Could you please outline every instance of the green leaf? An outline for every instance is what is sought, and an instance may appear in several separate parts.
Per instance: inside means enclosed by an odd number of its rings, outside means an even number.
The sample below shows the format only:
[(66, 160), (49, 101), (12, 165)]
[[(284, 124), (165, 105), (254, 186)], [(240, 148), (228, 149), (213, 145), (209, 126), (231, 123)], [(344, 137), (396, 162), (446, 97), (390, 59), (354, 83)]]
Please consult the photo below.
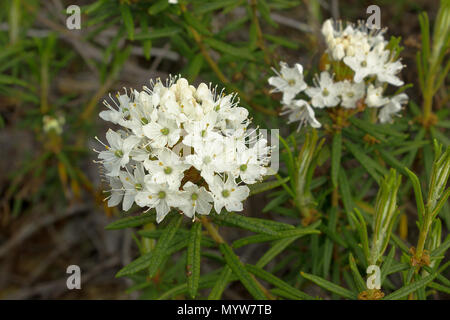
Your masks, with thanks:
[(437, 248), (433, 250), (430, 254), (431, 257), (434, 257), (444, 255), (446, 252), (450, 247), (450, 235), (447, 235), (447, 236), (443, 243)]
[(165, 0), (160, 0), (158, 1), (149, 7), (148, 11), (149, 15), (156, 15), (168, 8), (170, 6), (169, 1)]
[(257, 261), (256, 266), (262, 268), (266, 265), (285, 249), (293, 242), (298, 238), (292, 237), (276, 241), (269, 250), (267, 250), (263, 256)]
[(443, 292), (447, 294), (450, 294), (450, 288), (435, 282), (431, 282), (428, 286), (439, 291)]
[(283, 46), (290, 49), (299, 49), (299, 44), (291, 39), (286, 39), (282, 37), (276, 36), (269, 34), (263, 34), (264, 38), (272, 42), (273, 43)]
[(434, 273), (422, 278), (421, 280), (413, 282), (397, 290), (386, 296), (385, 296), (383, 300), (398, 300), (403, 298), (411, 293), (412, 293), (425, 286), (429, 283), (436, 277), (437, 273)]
[(233, 272), (239, 279), (244, 286), (255, 299), (261, 300), (265, 300), (266, 297), (256, 281), (250, 274), (233, 251), (230, 246), (222, 242), (219, 246), (220, 250), (224, 256), (228, 266), (230, 267)]
[(354, 210), (355, 206), (351, 192), (350, 186), (346, 175), (345, 170), (340, 170), (339, 173), (339, 187), (342, 200), (347, 217), (351, 226), (355, 225), (354, 224), (353, 220), (349, 217), (351, 217), (351, 212)]
[(155, 29), (154, 29), (148, 32), (146, 32), (140, 33), (134, 36), (135, 40), (152, 40), (160, 38), (171, 37), (175, 35), (181, 31), (181, 29), (176, 27), (165, 27), (167, 28)]
[(338, 186), (338, 181), (339, 169), (341, 165), (342, 142), (342, 134), (343, 133), (339, 132), (333, 135), (332, 145), (331, 160), (331, 177), (332, 183), (335, 188)]
[(203, 65), (204, 60), (203, 55), (199, 53), (194, 56), (190, 62), (186, 72), (189, 82), (193, 82), (197, 77)]
[(124, 4), (123, 3), (120, 7), (121, 15), (130, 40), (134, 40), (134, 23), (130, 8), (128, 5)]
[(245, 48), (241, 48), (233, 46), (219, 40), (212, 38), (205, 38), (203, 41), (211, 47), (219, 51), (233, 56), (252, 61), (256, 61), (253, 54), (249, 49)]
[(119, 271), (115, 276), (116, 278), (120, 277), (134, 274), (147, 268), (150, 264), (153, 256), (153, 252), (148, 252), (137, 259), (133, 261)]
[(153, 251), (153, 257), (150, 263), (148, 273), (149, 277), (155, 276), (169, 246), (170, 242), (176, 233), (180, 225), (184, 215), (178, 215), (173, 217), (166, 228), (164, 232), (159, 239)]
[(200, 277), (200, 263), (202, 230), (202, 226), (200, 222), (195, 222), (191, 228), (187, 252), (187, 264), (186, 268), (188, 272), (187, 281), (189, 292), (191, 297), (195, 298), (198, 289), (198, 285)]
[(391, 166), (399, 171), (403, 174), (406, 174), (406, 171), (404, 169), (405, 165), (401, 162), (394, 156), (389, 152), (386, 150), (382, 148), (379, 148), (378, 151), (383, 159)]
[(305, 278), (315, 283), (321, 287), (340, 296), (345, 298), (354, 300), (357, 299), (357, 295), (349, 290), (339, 286), (335, 284), (320, 277), (310, 274), (302, 272), (301, 271), (301, 275)]
[(363, 279), (359, 271), (352, 253), (350, 253), (349, 256), (349, 263), (355, 283), (359, 292), (360, 293), (366, 290), (366, 284)]
[(137, 216), (128, 217), (121, 219), (120, 219), (109, 224), (104, 228), (107, 230), (114, 230), (140, 226), (148, 223), (152, 223), (156, 222), (156, 216), (154, 212), (150, 212)]
[(271, 190), (280, 186), (283, 184), (287, 183), (290, 179), (290, 177), (286, 177), (280, 180), (269, 181), (267, 182), (258, 183), (251, 185), (248, 186), (250, 190), (250, 196), (253, 195), (261, 193), (266, 191)]
[(310, 234), (320, 234), (320, 231), (314, 229), (317, 225), (317, 224), (313, 227), (301, 228), (289, 230), (282, 231), (275, 235), (269, 235), (263, 234), (246, 237), (237, 240), (232, 244), (233, 248), (239, 248), (246, 245), (254, 243), (266, 242), (276, 240), (287, 238), (292, 238), (296, 239), (305, 235)]
[(293, 299), (307, 300), (311, 300), (314, 298), (297, 289), (270, 273), (258, 267), (253, 265), (248, 264), (244, 267), (250, 272), (257, 277), (273, 285), (289, 294), (292, 300)]
[(395, 252), (395, 248), (396, 247), (392, 246), (390, 251), (387, 257), (383, 263), (381, 269), (381, 284), (382, 286), (384, 282), (388, 275), (388, 271), (390, 270), (392, 263), (394, 260)]
[(218, 278), (208, 297), (208, 300), (220, 300), (222, 294), (229, 282), (233, 273), (231, 269), (227, 264), (222, 270), (219, 277)]
[(19, 85), (25, 87), (29, 87), (29, 85), (27, 82), (15, 77), (7, 75), (1, 75), (0, 73), (0, 84), (9, 85)]
[(417, 207), (419, 219), (419, 221), (422, 221), (425, 214), (425, 208), (423, 200), (422, 192), (420, 182), (417, 176), (411, 171), (408, 168), (404, 167), (405, 172), (406, 172), (410, 179), (412, 183)]
[(266, 0), (258, 0), (257, 3), (258, 10), (262, 17), (267, 23), (276, 28), (278, 28), (278, 24), (275, 22), (273, 20), (270, 15), (270, 8), (267, 3)]
[[(186, 293), (188, 291), (187, 284), (188, 283), (183, 283), (183, 284), (175, 286), (170, 289), (166, 291), (159, 297), (158, 296), (158, 300), (166, 300), (174, 296), (175, 296)], [(199, 281), (199, 289), (209, 288), (210, 287), (214, 285), (214, 284), (217, 280), (218, 276), (216, 272), (211, 272), (211, 273), (201, 277)]]
[(218, 0), (216, 1), (202, 1), (195, 9), (195, 13), (201, 15), (199, 14), (204, 14), (212, 11), (232, 6), (241, 2), (241, 0)]
[(194, 16), (188, 11), (184, 11), (183, 15), (187, 24), (193, 28), (201, 34), (205, 35), (206, 36), (212, 36), (212, 34), (202, 22)]
[(220, 214), (212, 215), (213, 220), (217, 223), (220, 222), (234, 226), (251, 231), (258, 233), (261, 233), (271, 235), (276, 235), (278, 234), (275, 230), (271, 229), (264, 224), (260, 222), (251, 219), (239, 214), (231, 213), (224, 213)]
[(349, 141), (347, 139), (344, 143), (345, 145), (358, 161), (367, 171), (374, 179), (379, 184), (381, 177), (380, 173), (384, 175), (388, 173), (387, 170), (378, 163), (363, 152), (362, 152), (360, 148)]

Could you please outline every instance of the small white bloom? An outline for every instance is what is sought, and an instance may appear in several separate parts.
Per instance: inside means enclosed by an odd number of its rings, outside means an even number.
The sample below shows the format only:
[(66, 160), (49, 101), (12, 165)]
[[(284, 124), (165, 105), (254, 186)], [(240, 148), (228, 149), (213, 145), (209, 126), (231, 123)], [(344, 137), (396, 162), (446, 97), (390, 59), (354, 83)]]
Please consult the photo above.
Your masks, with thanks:
[(396, 114), (401, 110), (402, 106), (402, 104), (406, 104), (408, 101), (408, 97), (405, 93), (401, 93), (391, 98), (387, 104), (380, 110), (379, 117), (380, 122), (383, 123), (392, 122), (392, 116)]
[(99, 153), (99, 158), (103, 160), (102, 162), (108, 172), (106, 175), (111, 176), (118, 176), (120, 168), (125, 166), (129, 161), (129, 155), (134, 146), (138, 144), (141, 138), (134, 136), (130, 136), (123, 140), (119, 133), (114, 132), (113, 130), (109, 129), (106, 134), (106, 138), (108, 142), (109, 146), (104, 146), (108, 149)]
[(284, 111), (281, 113), (282, 115), (289, 114), (288, 123), (300, 121), (297, 131), (299, 131), (304, 123), (308, 124), (314, 128), (318, 128), (322, 125), (316, 120), (314, 111), (307, 101), (303, 100), (293, 100), (290, 105), (284, 106)]
[(367, 93), (365, 101), (368, 107), (380, 107), (384, 105), (390, 101), (387, 97), (383, 97), (383, 87), (374, 87), (371, 83), (367, 89)]
[(187, 217), (192, 218), (194, 217), (196, 213), (203, 215), (208, 215), (212, 208), (212, 204), (211, 204), (214, 200), (211, 194), (203, 187), (199, 187), (191, 182), (189, 181), (183, 185), (184, 192), (181, 193), (181, 195), (185, 200), (185, 205), (181, 207), (181, 209)]
[(207, 181), (211, 179), (215, 172), (223, 172), (227, 170), (228, 166), (225, 160), (225, 147), (223, 142), (214, 140), (215, 141), (206, 141), (201, 145), (197, 145), (195, 149), (194, 154), (186, 156), (185, 161), (189, 164), (193, 166), (201, 172), (201, 176)]
[(358, 52), (353, 56), (348, 56), (343, 59), (344, 63), (346, 64), (355, 72), (354, 77), (354, 82), (358, 83), (364, 80), (367, 76), (371, 75), (375, 75), (383, 71), (382, 67), (383, 67), (382, 63), (380, 62), (379, 55), (372, 51), (367, 54), (362, 52)]
[(109, 190), (111, 194), (104, 200), (108, 199), (108, 204), (107, 202), (108, 207), (112, 207), (117, 205), (122, 201), (124, 193), (123, 186), (120, 179), (117, 177), (109, 177), (109, 181), (111, 188), (111, 190)]
[(250, 191), (247, 186), (238, 186), (233, 178), (230, 176), (228, 176), (225, 182), (220, 176), (216, 175), (213, 180), (209, 185), (214, 197), (214, 208), (217, 213), (220, 213), (223, 207), (225, 207), (227, 211), (243, 211), (243, 206), (242, 201), (248, 197)]
[(329, 73), (325, 71), (320, 73), (320, 78), (317, 82), (317, 87), (311, 87), (307, 88), (305, 92), (308, 96), (312, 98), (310, 103), (315, 107), (321, 108), (328, 107), (332, 107), (336, 106), (339, 102), (338, 92), (338, 88)]
[(302, 65), (297, 63), (291, 68), (284, 62), (280, 62), (281, 69), (279, 73), (274, 69), (274, 70), (277, 75), (276, 77), (270, 77), (268, 81), (270, 85), (274, 86), (273, 92), (282, 92), (283, 96), (282, 101), (287, 104), (299, 93), (307, 88), (307, 86), (303, 78), (303, 69)]
[[(404, 82), (398, 78), (397, 74), (402, 70), (404, 66), (400, 61), (397, 61), (393, 62), (385, 62), (382, 67), (382, 69), (377, 72), (377, 80), (381, 82), (386, 82), (392, 85), (397, 86), (401, 86), (405, 83)], [(385, 60), (387, 60), (387, 58), (390, 53), (386, 50), (386, 56)]]
[(146, 183), (143, 191), (138, 193), (135, 198), (136, 204), (143, 207), (155, 208), (157, 214), (156, 219), (157, 223), (161, 222), (169, 212), (171, 207), (179, 208), (185, 206), (185, 200), (180, 194), (178, 190), (174, 190), (169, 188), (168, 184), (162, 184)]
[(103, 104), (110, 110), (101, 111), (99, 115), (103, 120), (111, 122), (117, 124), (122, 120), (130, 113), (128, 108), (130, 99), (128, 95), (119, 95), (117, 92), (116, 97), (119, 103), (119, 104), (110, 96), (111, 101), (115, 104), (116, 108), (112, 106), (104, 99)]
[(339, 83), (340, 87), (339, 91), (341, 92), (341, 106), (345, 108), (355, 108), (357, 101), (363, 98), (365, 94), (365, 86), (364, 82), (358, 83), (353, 83), (347, 80)]
[(149, 178), (152, 183), (162, 184), (167, 183), (171, 189), (177, 189), (180, 187), (181, 181), (183, 177), (183, 172), (191, 166), (185, 163), (181, 160), (179, 156), (169, 149), (163, 147), (158, 153), (157, 160), (152, 160), (154, 161), (148, 159), (144, 161), (144, 167), (152, 174)]
[(177, 143), (180, 138), (181, 131), (176, 122), (177, 121), (167, 119), (166, 117), (161, 114), (158, 117), (157, 121), (153, 121), (143, 126), (143, 132), (147, 138), (149, 138), (152, 146), (159, 148), (166, 146), (171, 147)]
[(138, 163), (134, 171), (133, 175), (126, 171), (121, 171), (119, 176), (125, 192), (122, 204), (122, 208), (124, 211), (128, 211), (134, 203), (136, 195), (140, 192), (142, 192), (145, 184), (145, 174), (144, 169), (142, 163)]

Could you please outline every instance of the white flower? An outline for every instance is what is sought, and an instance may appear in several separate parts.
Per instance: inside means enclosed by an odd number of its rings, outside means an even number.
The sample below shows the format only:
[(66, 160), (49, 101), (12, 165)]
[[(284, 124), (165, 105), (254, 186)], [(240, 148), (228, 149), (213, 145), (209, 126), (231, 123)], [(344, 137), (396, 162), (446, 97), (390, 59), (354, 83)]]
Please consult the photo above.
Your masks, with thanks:
[(212, 208), (212, 204), (211, 204), (214, 200), (211, 194), (203, 187), (199, 187), (191, 182), (189, 180), (183, 187), (184, 192), (181, 193), (181, 195), (185, 200), (185, 205), (180, 208), (186, 216), (190, 218), (194, 217), (196, 213), (203, 215), (208, 215)]
[(380, 107), (384, 105), (390, 101), (387, 97), (383, 97), (383, 87), (380, 87), (376, 88), (371, 83), (367, 89), (367, 93), (365, 101), (368, 107)]
[(391, 98), (387, 104), (381, 109), (379, 114), (378, 116), (381, 123), (393, 122), (392, 121), (392, 115), (394, 115), (398, 113), (401, 109), (401, 105), (407, 103), (408, 101), (408, 97), (405, 93), (401, 93)]
[(334, 107), (339, 103), (338, 90), (337, 86), (328, 72), (324, 71), (320, 73), (320, 78), (317, 82), (317, 87), (311, 87), (307, 88), (305, 92), (308, 96), (312, 98), (310, 103), (315, 107), (321, 108), (328, 107)]
[(228, 129), (237, 130), (246, 127), (248, 124), (248, 110), (242, 107), (238, 107), (239, 100), (235, 101), (235, 95), (231, 94), (222, 97), (217, 100), (214, 105), (214, 111), (218, 112), (217, 121), (217, 125), (222, 131), (226, 131)]
[[(267, 141), (257, 134), (257, 130), (247, 130), (250, 123), (248, 110), (239, 106), (239, 100), (235, 94), (225, 95), (223, 90), (218, 93), (216, 87), (202, 83), (197, 87), (191, 86), (185, 78), (170, 77), (164, 84), (161, 80), (151, 81), (151, 86), (141, 91), (133, 90), (130, 95), (118, 96), (117, 108), (112, 108), (107, 104), (109, 110), (102, 113), (101, 117), (122, 127), (116, 132), (108, 129), (107, 139), (110, 146), (105, 145), (106, 151), (98, 152), (105, 174), (109, 178), (111, 195), (107, 198), (109, 207), (122, 203), (123, 210), (129, 210), (134, 202), (147, 210), (154, 209), (157, 215), (157, 222), (161, 222), (171, 209), (176, 209), (192, 219), (196, 214), (209, 215), (213, 205), (220, 210), (225, 206), (229, 210), (242, 210), (243, 204), (249, 193), (247, 186), (237, 186), (235, 179), (240, 179), (240, 183), (250, 184), (259, 181), (267, 172), (271, 147), (267, 147)], [(222, 181), (221, 176), (229, 177), (226, 182)], [(211, 191), (216, 190), (217, 195), (213, 197)]]
[(134, 170), (133, 175), (126, 171), (121, 171), (119, 176), (125, 192), (122, 204), (122, 208), (124, 211), (128, 211), (134, 203), (136, 195), (140, 192), (142, 192), (145, 184), (145, 174), (144, 169), (142, 163), (139, 163)]
[(223, 207), (225, 207), (227, 211), (243, 211), (243, 206), (242, 201), (248, 197), (250, 191), (247, 186), (238, 186), (233, 178), (230, 176), (228, 176), (225, 182), (220, 176), (216, 175), (213, 180), (209, 185), (211, 191), (212, 191), (214, 199), (214, 208), (217, 213), (220, 213)]
[(129, 113), (129, 103), (130, 99), (127, 94), (123, 95), (116, 94), (116, 98), (118, 99), (119, 104), (110, 96), (111, 101), (114, 103), (117, 108), (115, 108), (108, 103), (108, 102), (104, 100), (103, 103), (109, 110), (101, 111), (99, 115), (103, 120), (111, 122), (117, 124), (126, 117)]
[(175, 121), (167, 119), (164, 115), (160, 114), (157, 121), (153, 121), (143, 126), (143, 131), (146, 137), (150, 139), (152, 146), (159, 148), (166, 146), (171, 147), (175, 145), (179, 141), (181, 131)]
[(183, 177), (183, 172), (191, 166), (185, 163), (181, 160), (179, 156), (169, 149), (165, 148), (158, 152), (157, 160), (152, 161), (148, 159), (144, 161), (144, 165), (147, 170), (151, 173), (151, 177), (149, 177), (152, 183), (162, 184), (167, 183), (171, 189), (177, 189), (180, 187), (181, 181)]
[(353, 56), (348, 56), (343, 59), (344, 63), (346, 64), (355, 72), (354, 77), (354, 82), (358, 83), (364, 80), (367, 76), (371, 75), (375, 75), (383, 71), (383, 66), (380, 61), (378, 54), (372, 51), (367, 54), (362, 52), (358, 52)]
[(297, 94), (306, 89), (307, 86), (303, 78), (303, 68), (301, 64), (295, 64), (294, 67), (290, 68), (288, 66), (285, 62), (280, 62), (281, 69), (279, 73), (274, 69), (273, 69), (277, 75), (276, 77), (270, 77), (268, 81), (270, 85), (274, 86), (273, 92), (282, 92), (283, 95), (282, 102), (288, 104)]
[[(382, 69), (377, 72), (377, 80), (381, 82), (386, 82), (393, 85), (397, 86), (401, 86), (405, 83), (397, 77), (397, 75), (401, 70), (404, 66), (400, 61), (396, 61), (394, 62), (385, 62), (382, 67)], [(390, 53), (387, 51), (383, 54), (385, 55), (384, 60), (388, 59)]]
[(284, 106), (284, 111), (281, 113), (282, 115), (289, 114), (288, 123), (300, 121), (299, 125), (297, 129), (299, 131), (304, 123), (308, 123), (310, 125), (314, 128), (318, 128), (322, 125), (316, 120), (314, 111), (307, 101), (303, 100), (293, 100), (290, 105)]
[(198, 121), (190, 121), (185, 124), (184, 128), (187, 133), (184, 137), (183, 142), (185, 145), (193, 147), (202, 145), (201, 144), (205, 141), (215, 140), (220, 138), (221, 136), (217, 131), (216, 125), (218, 116), (218, 113), (214, 111), (211, 111)]
[[(286, 63), (280, 62), (281, 72), (269, 79), (269, 84), (275, 87), (272, 92), (283, 92), (282, 107), (282, 114), (288, 115), (288, 123), (299, 121), (298, 131), (305, 122), (316, 128), (322, 126), (316, 119), (314, 108), (329, 108), (334, 107), (348, 109), (358, 108), (358, 103), (363, 102), (369, 107), (385, 107), (380, 114), (380, 120), (391, 121), (390, 115), (396, 112), (399, 108), (399, 100), (392, 100), (382, 95), (388, 84), (401, 87), (404, 83), (398, 76), (404, 66), (401, 61), (396, 59), (396, 49), (390, 48), (383, 35), (387, 29), (377, 30), (369, 29), (364, 23), (348, 24), (344, 27), (342, 21), (334, 22), (329, 18), (322, 25), (322, 32), (327, 46), (326, 51), (322, 57), (320, 69), (324, 70), (313, 79), (313, 86), (307, 86), (303, 79), (303, 68), (297, 63), (294, 68), (289, 68)], [(304, 90), (309, 99), (302, 97), (295, 99), (296, 95)], [(343, 117), (352, 116), (354, 112), (342, 112)], [(335, 121), (334, 112), (328, 112), (331, 119)]]
[(106, 134), (106, 138), (108, 142), (109, 146), (105, 145), (106, 151), (99, 152), (99, 158), (103, 160), (102, 162), (106, 169), (109, 171), (108, 176), (118, 176), (120, 168), (125, 166), (129, 161), (129, 155), (134, 146), (140, 142), (140, 138), (135, 136), (130, 136), (123, 140), (119, 133), (114, 132), (113, 130), (109, 129)]
[(365, 85), (363, 82), (359, 83), (353, 83), (347, 80), (339, 83), (340, 87), (339, 88), (341, 99), (341, 106), (345, 108), (355, 108), (357, 101), (363, 98), (365, 94)]
[(107, 202), (108, 207), (112, 207), (117, 205), (122, 201), (124, 193), (123, 188), (121, 181), (118, 177), (109, 177), (109, 181), (111, 188), (112, 189), (108, 191), (111, 193), (105, 200), (108, 200), (108, 204)]
[(179, 191), (169, 188), (168, 184), (145, 183), (145, 187), (143, 191), (138, 193), (135, 198), (136, 204), (143, 207), (155, 208), (156, 212), (156, 219), (157, 223), (160, 223), (170, 211), (170, 207), (177, 207), (185, 205), (185, 199), (180, 195)]
[(225, 147), (223, 141), (214, 140), (212, 141), (205, 141), (202, 145), (197, 145), (193, 154), (186, 156), (185, 161), (189, 164), (193, 166), (199, 171), (201, 172), (201, 176), (208, 181), (212, 178), (215, 172), (223, 172), (229, 168), (225, 160)]

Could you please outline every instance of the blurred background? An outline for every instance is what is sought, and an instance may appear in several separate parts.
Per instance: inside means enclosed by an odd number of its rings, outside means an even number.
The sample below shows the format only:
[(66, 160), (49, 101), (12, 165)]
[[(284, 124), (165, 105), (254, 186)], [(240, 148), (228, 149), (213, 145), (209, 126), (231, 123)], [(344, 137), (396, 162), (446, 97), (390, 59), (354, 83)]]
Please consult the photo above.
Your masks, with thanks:
[[(240, 93), (242, 105), (251, 111), (254, 123), (264, 128), (281, 128), (281, 136), (296, 129), (285, 125), (285, 119), (277, 116), (279, 109), (278, 97), (269, 94), (267, 79), (280, 59), (289, 63), (300, 62), (308, 69), (317, 64), (322, 47), (320, 32), (321, 22), (330, 17), (351, 21), (367, 18), (366, 8), (373, 3), (381, 7), (381, 27), (388, 27), (387, 35), (401, 36), (405, 48), (402, 53), (403, 61), (408, 67), (403, 70), (403, 79), (417, 88), (415, 54), (420, 46), (420, 31), (417, 14), (427, 10), (432, 24), (440, 1), (421, 0), (375, 1), (251, 0), (187, 1), (187, 5), (169, 4), (167, 0), (100, 0), (96, 1), (30, 0), (0, 0), (0, 299), (132, 299), (138, 297), (133, 293), (128, 294), (129, 280), (113, 278), (116, 272), (136, 257), (137, 251), (131, 230), (107, 231), (103, 228), (116, 217), (126, 215), (116, 208), (107, 208), (103, 200), (105, 195), (92, 148), (99, 148), (95, 135), (103, 141), (107, 126), (97, 115), (103, 109), (102, 100), (124, 88), (140, 89), (154, 78), (180, 74), (194, 84), (211, 82)], [(66, 268), (72, 264), (79, 265), (82, 272), (82, 290), (68, 290), (66, 286)], [(81, 29), (70, 30), (65, 23), (70, 16), (65, 9), (72, 4), (81, 7)], [(263, 194), (246, 202), (246, 215), (255, 215), (267, 202)], [(247, 297), (238, 288), (225, 292), (223, 299), (238, 299)], [(420, 101), (418, 89), (407, 91), (412, 100)], [(133, 208), (126, 214), (140, 214), (139, 208)], [(445, 102), (438, 99), (436, 109), (443, 108)], [(260, 252), (245, 252), (249, 259)], [(228, 234), (233, 239), (241, 234)], [(236, 228), (227, 232), (239, 232)]]

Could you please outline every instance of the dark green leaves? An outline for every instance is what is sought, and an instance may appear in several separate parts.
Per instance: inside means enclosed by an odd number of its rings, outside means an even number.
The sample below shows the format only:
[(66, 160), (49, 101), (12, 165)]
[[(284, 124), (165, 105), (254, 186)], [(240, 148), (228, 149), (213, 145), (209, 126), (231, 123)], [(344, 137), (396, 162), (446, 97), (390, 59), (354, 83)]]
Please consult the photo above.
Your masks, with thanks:
[(225, 213), (221, 214), (213, 215), (213, 220), (224, 223), (252, 231), (257, 233), (261, 233), (271, 235), (276, 235), (277, 233), (276, 231), (268, 227), (264, 224), (253, 219), (244, 216), (240, 214), (230, 213)]
[(286, 177), (280, 180), (272, 181), (271, 181), (253, 184), (254, 185), (249, 185), (250, 191), (250, 195), (253, 195), (268, 191), (278, 187), (285, 183), (287, 183), (290, 179), (290, 177)]
[(213, 38), (206, 38), (205, 37), (204, 42), (214, 49), (215, 49), (226, 54), (239, 57), (247, 60), (254, 61), (255, 59), (250, 49), (237, 47), (234, 46), (217, 39)]
[(331, 282), (320, 277), (314, 275), (301, 272), (301, 275), (305, 278), (315, 283), (321, 287), (340, 296), (349, 299), (353, 299), (351, 300), (357, 299), (357, 295), (349, 290), (335, 284)]
[(266, 297), (256, 281), (250, 274), (246, 269), (239, 259), (235, 254), (231, 248), (231, 247), (223, 243), (219, 245), (220, 250), (224, 256), (228, 266), (230, 267), (233, 272), (237, 276), (244, 286), (255, 299), (263, 300), (267, 298)]
[(382, 174), (387, 174), (387, 170), (361, 150), (358, 146), (349, 141), (345, 141), (344, 144), (354, 156), (367, 171), (371, 175), (375, 181), (379, 182)]
[(191, 228), (187, 253), (187, 263), (186, 267), (188, 288), (191, 297), (195, 298), (198, 288), (198, 284), (200, 277), (200, 262), (201, 248), (202, 226), (200, 222), (198, 222), (193, 224)]
[(138, 216), (128, 217), (115, 221), (106, 226), (105, 229), (110, 230), (123, 229), (133, 227), (137, 227), (148, 223), (152, 223), (156, 221), (156, 217), (154, 212), (150, 212)]
[(336, 132), (333, 136), (332, 144), (331, 161), (331, 179), (334, 187), (337, 187), (338, 183), (339, 167), (340, 169), (341, 162), (342, 140), (342, 133), (340, 132)]
[(121, 6), (120, 4), (120, 9), (123, 22), (127, 31), (129, 39), (134, 41), (134, 23), (133, 19), (129, 5), (123, 4)]
[(266, 271), (261, 268), (248, 264), (244, 267), (250, 272), (257, 277), (273, 285), (286, 293), (291, 299), (310, 300), (314, 298), (297, 289), (293, 287), (284, 281), (275, 276), (269, 272)]
[(183, 216), (179, 215), (175, 215), (177, 216), (172, 216), (171, 220), (165, 229), (163, 233), (159, 239), (154, 250), (144, 255), (131, 263), (119, 271), (116, 275), (116, 277), (120, 277), (126, 275), (132, 274), (144, 269), (148, 268), (148, 276), (151, 277), (155, 276), (156, 272), (157, 272), (159, 267), (167, 253), (167, 250), (171, 241), (178, 229), (181, 223)]
[(408, 285), (403, 287), (396, 291), (384, 297), (384, 300), (396, 300), (401, 299), (416, 291), (425, 286), (432, 281), (436, 277), (437, 273), (426, 276), (417, 281), (413, 282)]

